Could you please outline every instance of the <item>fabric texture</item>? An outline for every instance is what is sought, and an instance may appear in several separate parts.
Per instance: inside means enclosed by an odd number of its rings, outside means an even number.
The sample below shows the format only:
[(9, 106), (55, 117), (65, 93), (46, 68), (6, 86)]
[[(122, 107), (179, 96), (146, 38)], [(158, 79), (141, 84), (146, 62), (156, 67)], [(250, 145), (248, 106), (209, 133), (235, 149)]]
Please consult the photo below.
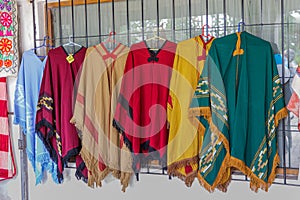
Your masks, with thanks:
[(203, 69), (204, 63), (209, 49), (214, 38), (210, 38), (206, 43), (201, 36), (196, 36), (194, 38), (180, 42), (177, 46), (175, 60), (174, 60), (172, 76), (170, 84), (170, 89), (168, 105), (168, 111), (167, 115), (168, 119), (170, 132), (169, 131), (168, 152), (168, 174), (179, 177), (185, 182), (187, 186), (191, 186), (192, 182), (197, 175), (199, 158), (198, 157), (202, 142), (202, 135), (197, 132), (197, 130), (190, 121), (188, 115), (190, 103), (197, 85), (199, 77)]
[(200, 156), (198, 177), (200, 182), (207, 190), (212, 191), (217, 188), (225, 192), (231, 178), (231, 169), (234, 168), (238, 169), (250, 178), (250, 188), (256, 191), (260, 188), (267, 191), (275, 178), (276, 174), (276, 168), (279, 162), (279, 158), (277, 150), (277, 141), (276, 128), (279, 124), (279, 120), (287, 116), (287, 110), (284, 105), (283, 95), (274, 57), (270, 43), (252, 35), (246, 32), (236, 33), (214, 40), (210, 50), (194, 96), (191, 103), (190, 114), (191, 119), (194, 123), (198, 123), (197, 127), (200, 132), (204, 132), (203, 144), (200, 152)]
[(6, 84), (6, 78), (2, 77), (4, 78), (0, 78), (0, 181), (5, 180), (12, 178), (16, 175), (16, 167), (13, 152), (10, 133), (9, 129), (8, 112), (8, 102)]
[(41, 183), (44, 179), (44, 172), (47, 171), (51, 173), (54, 182), (58, 184), (57, 173), (57, 164), (52, 161), (49, 153), (35, 131), (35, 126), (36, 108), (38, 100), (38, 97), (44, 69), (47, 58), (41, 61), (34, 52), (32, 50), (23, 52), (21, 64), (19, 71), (16, 87), (15, 93), (14, 106), (14, 124), (19, 124), (23, 132), (26, 136), (26, 150), (28, 158), (32, 165), (36, 178), (36, 184)]
[[(77, 74), (84, 60), (86, 49), (84, 46), (72, 55), (74, 59), (70, 64), (66, 57), (71, 57), (66, 51), (63, 46), (61, 46), (49, 51), (41, 85), (39, 95), (36, 118), (36, 131), (43, 142), (46, 148), (49, 152), (52, 159), (57, 165), (57, 171), (58, 181), (62, 183), (63, 177), (63, 170), (69, 159), (74, 156), (78, 156), (81, 148), (80, 140), (77, 133), (76, 127), (69, 122), (72, 117), (72, 112), (74, 93), (74, 85)], [(87, 179), (87, 177), (77, 177), (80, 178)], [(78, 164), (76, 169), (79, 170)], [(79, 175), (78, 171), (75, 173)]]
[(292, 85), (292, 88), (295, 93), (300, 97), (300, 74), (298, 71), (298, 74), (297, 72), (293, 78), (293, 81), (291, 85)]
[(0, 77), (17, 76), (19, 62), (18, 57), (18, 30), (17, 7), (17, 2), (14, 0), (3, 0), (0, 4)]
[(114, 118), (114, 125), (122, 135), (125, 143), (133, 154), (133, 168), (134, 172), (139, 172), (140, 168), (151, 160), (159, 160), (162, 167), (167, 167), (166, 155), (168, 138), (168, 133), (166, 116), (167, 110), (167, 104), (169, 92), (169, 87), (173, 64), (176, 48), (176, 44), (166, 40), (157, 51), (152, 50), (145, 41), (132, 45), (127, 59), (119, 97)]
[(129, 50), (129, 48), (120, 43), (112, 52), (108, 52), (103, 43), (98, 44), (98, 45), (88, 48), (82, 69), (78, 89), (73, 116), (71, 120), (80, 131), (82, 140), (82, 149), (80, 153), (89, 171), (88, 180), (89, 186), (93, 187), (94, 185), (101, 186), (104, 178), (111, 173), (115, 178), (120, 179), (124, 192), (128, 185), (132, 174), (132, 160), (130, 151), (126, 147), (120, 135), (117, 130), (113, 128), (113, 118), (120, 89), (120, 85), (124, 71), (126, 61)]
[(299, 73), (296, 73), (293, 79), (292, 86), (293, 91), (294, 91), (291, 97), (287, 106), (287, 109), (293, 113), (298, 119), (298, 130), (300, 130), (300, 117), (299, 119), (300, 113), (300, 80)]
[(287, 106), (287, 109), (293, 113), (298, 119), (298, 130), (300, 130), (300, 118), (299, 120), (300, 112), (300, 99), (296, 92), (294, 92), (291, 97), (289, 102)]

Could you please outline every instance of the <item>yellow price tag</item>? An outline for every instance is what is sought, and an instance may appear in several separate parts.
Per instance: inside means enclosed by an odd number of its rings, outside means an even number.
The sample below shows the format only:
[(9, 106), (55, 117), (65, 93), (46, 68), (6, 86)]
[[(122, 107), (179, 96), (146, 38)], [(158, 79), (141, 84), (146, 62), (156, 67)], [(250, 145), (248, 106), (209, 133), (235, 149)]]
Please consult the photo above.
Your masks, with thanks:
[(72, 54), (69, 54), (69, 55), (66, 59), (70, 65), (72, 62), (74, 62), (75, 59), (74, 58)]

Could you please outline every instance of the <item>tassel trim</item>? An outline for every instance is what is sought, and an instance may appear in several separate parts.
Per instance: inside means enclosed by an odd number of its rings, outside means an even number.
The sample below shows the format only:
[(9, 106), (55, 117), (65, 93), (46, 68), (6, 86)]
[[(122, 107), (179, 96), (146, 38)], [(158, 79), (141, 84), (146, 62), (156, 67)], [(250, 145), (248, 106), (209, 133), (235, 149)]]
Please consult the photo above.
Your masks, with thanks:
[(250, 179), (250, 188), (257, 193), (259, 188), (267, 192), (269, 188), (275, 179), (276, 177), (276, 169), (279, 164), (280, 160), (277, 152), (276, 155), (273, 161), (273, 165), (272, 168), (270, 176), (269, 174), (268, 182), (266, 182), (261, 179), (254, 174), (250, 168), (246, 166), (246, 164), (242, 161), (234, 157), (231, 157), (230, 161), (230, 165), (241, 171), (243, 174), (247, 175)]
[(230, 161), (230, 157), (226, 157), (223, 162), (221, 166), (218, 174), (216, 179), (212, 185), (209, 184), (202, 175), (198, 172), (198, 178), (200, 185), (202, 185), (205, 189), (211, 193), (215, 191), (216, 188), (223, 192), (226, 192), (228, 186), (231, 181), (231, 173), (229, 168), (228, 167)]
[(80, 153), (81, 156), (89, 172), (88, 177), (88, 186), (92, 188), (94, 188), (95, 182), (96, 184), (96, 186), (101, 187), (102, 185), (100, 181), (99, 183), (99, 172), (97, 160), (92, 157), (87, 150), (83, 147)]
[(120, 170), (112, 169), (111, 172), (113, 176), (117, 179), (120, 179), (121, 175), (121, 171)]
[(230, 155), (229, 142), (227, 139), (212, 121), (212, 117), (205, 117), (209, 123), (211, 131), (215, 133), (223, 143), (226, 150), (227, 151), (224, 159), (222, 163), (217, 176), (213, 184), (211, 185), (207, 182), (203, 176), (198, 172), (198, 178), (199, 182), (204, 188), (210, 192), (215, 192), (213, 191), (217, 188), (222, 191), (225, 192), (227, 191), (227, 188), (231, 180), (230, 162)]
[(192, 158), (181, 160), (177, 162), (175, 162), (168, 166), (168, 173), (170, 176), (177, 177), (183, 181), (184, 181), (187, 186), (187, 187), (191, 187), (192, 184), (194, 180), (197, 176), (197, 171), (193, 171), (190, 173), (186, 175), (183, 174), (178, 171), (181, 168), (183, 168), (189, 165), (198, 165), (199, 161), (199, 159), (198, 155)]
[(81, 180), (86, 183), (88, 182), (88, 177), (85, 177), (83, 173), (82, 174), (83, 170), (87, 167), (86, 166), (84, 162), (81, 162), (79, 166), (78, 166), (76, 170), (75, 175), (77, 179), (77, 180)]
[(275, 118), (275, 126), (278, 127), (279, 123), (280, 120), (288, 116), (288, 109), (287, 111), (286, 107), (283, 108), (276, 113)]
[(194, 181), (194, 180), (197, 176), (197, 171), (194, 171), (190, 173), (186, 176), (185, 183), (187, 187), (191, 187)]
[(190, 158), (178, 161), (173, 163), (168, 166), (168, 174), (169, 172), (171, 176), (171, 173), (175, 170), (177, 170), (183, 167), (186, 167), (188, 165), (198, 164), (199, 163), (199, 159), (198, 154), (197, 156)]
[(196, 108), (190, 108), (189, 111), (189, 118), (194, 118), (198, 116), (203, 116), (207, 118), (211, 117), (211, 111), (210, 107), (198, 107)]
[(270, 187), (271, 185), (274, 181), (276, 177), (277, 173), (277, 171), (276, 170), (280, 163), (280, 160), (279, 153), (277, 152), (274, 158), (272, 169), (271, 173), (268, 180), (268, 186)]
[(97, 187), (102, 187), (102, 182), (108, 175), (111, 171), (107, 166), (104, 170), (105, 171), (95, 170), (97, 174), (96, 173), (96, 177), (98, 177), (96, 183)]
[(202, 107), (200, 108), (193, 108), (189, 110), (189, 118), (192, 124), (198, 129), (198, 133), (202, 135), (203, 137), (205, 132), (205, 128), (202, 124), (196, 117), (197, 116), (203, 116), (208, 122), (212, 131), (212, 132), (216, 133), (219, 138), (222, 142), (227, 152), (225, 157), (223, 161), (216, 179), (212, 185), (211, 186), (199, 172), (197, 175), (200, 184), (207, 190), (212, 193), (216, 188), (224, 192), (226, 192), (228, 186), (231, 181), (231, 172), (229, 168), (230, 156), (229, 142), (225, 136), (222, 133), (215, 125), (212, 121), (211, 115), (211, 111), (210, 107)]
[(124, 129), (114, 118), (113, 122), (113, 126), (118, 132), (118, 133), (122, 135), (124, 140), (124, 143), (131, 153), (132, 151), (132, 144), (128, 138), (126, 136), (124, 130)]
[(89, 174), (88, 177), (88, 186), (92, 188), (94, 188), (94, 183), (95, 181), (94, 176)]
[[(272, 168), (270, 176), (269, 174), (268, 182), (265, 182), (254, 174), (249, 167), (247, 167), (245, 163), (242, 161), (236, 158), (230, 156), (229, 152), (226, 148), (226, 146), (229, 144), (225, 144), (228, 142), (226, 138), (222, 138), (224, 139), (222, 140), (224, 144), (227, 151), (225, 158), (221, 166), (218, 174), (216, 179), (212, 185), (211, 185), (203, 178), (199, 172), (198, 175), (198, 179), (200, 183), (204, 188), (210, 192), (212, 192), (217, 188), (222, 191), (225, 192), (227, 191), (227, 188), (231, 180), (231, 173), (230, 168), (234, 167), (250, 178), (250, 187), (253, 191), (257, 192), (259, 188), (267, 192), (269, 188), (275, 179), (276, 177), (276, 169), (280, 162), (279, 156), (277, 152), (276, 155), (273, 161), (273, 165)], [(285, 110), (283, 109), (278, 116), (280, 117), (278, 118), (286, 116), (285, 115)], [(210, 122), (212, 129), (213, 132), (216, 132), (216, 127)], [(225, 136), (221, 135), (220, 134), (221, 138)]]
[(122, 186), (122, 192), (126, 192), (126, 189), (129, 185), (130, 180), (133, 175), (133, 173), (123, 172), (121, 172), (120, 181), (120, 182)]
[[(63, 176), (62, 172), (60, 172), (58, 165), (58, 154), (51, 144), (51, 140), (50, 140), (55, 134), (55, 129), (50, 122), (48, 122), (44, 117), (43, 119), (36, 123), (36, 132), (38, 136), (41, 140), (45, 147), (49, 153), (50, 157), (52, 160), (57, 166), (57, 173), (56, 171), (57, 178), (59, 184), (63, 182)], [(49, 129), (48, 133), (45, 135), (39, 130), (43, 127), (45, 126), (48, 130)], [(55, 181), (56, 179), (56, 178), (54, 179)]]
[(120, 180), (122, 187), (122, 191), (125, 192), (127, 187), (128, 187), (130, 180), (131, 176), (132, 178), (133, 173), (125, 172), (123, 172), (119, 170), (112, 169), (108, 167), (107, 167), (102, 171), (99, 170), (98, 163), (99, 161), (93, 158), (85, 148), (83, 147), (80, 153), (81, 156), (84, 161), (89, 172), (88, 177), (88, 185), (89, 187), (94, 188), (94, 187), (96, 183), (96, 187), (102, 187), (102, 181), (111, 173), (115, 178), (120, 179)]
[[(227, 188), (231, 180), (231, 175), (230, 168), (233, 167), (239, 170), (250, 178), (250, 187), (253, 191), (257, 192), (259, 188), (267, 192), (269, 188), (275, 179), (276, 177), (276, 169), (280, 162), (278, 152), (276, 155), (273, 162), (273, 166), (267, 182), (264, 182), (262, 179), (258, 178), (244, 162), (236, 158), (230, 156), (229, 145), (228, 141), (222, 133), (218, 130), (216, 126), (212, 123), (211, 118), (206, 118), (209, 122), (212, 132), (216, 132), (224, 144), (225, 148), (227, 151), (225, 158), (221, 166), (218, 174), (216, 179), (212, 185), (211, 185), (203, 178), (199, 172), (198, 175), (198, 179), (200, 183), (204, 188), (210, 192), (213, 192), (217, 188), (225, 193), (227, 190)], [(288, 113), (286, 108), (283, 108), (276, 114), (275, 119), (275, 125), (278, 126), (280, 120), (287, 116)]]
[[(277, 152), (273, 162), (273, 166), (267, 182), (265, 182), (261, 179), (256, 176), (251, 170), (251, 169), (246, 166), (244, 162), (240, 160), (230, 156), (229, 143), (227, 139), (218, 129), (213, 123), (211, 117), (211, 113), (209, 108), (196, 108), (190, 109), (189, 117), (193, 125), (199, 129), (197, 130), (204, 134), (201, 126), (201, 122), (195, 116), (204, 116), (208, 121), (210, 125), (211, 130), (216, 133), (223, 143), (225, 148), (227, 152), (225, 157), (223, 161), (216, 179), (212, 185), (209, 184), (202, 175), (198, 171), (198, 178), (199, 182), (204, 188), (210, 192), (212, 192), (217, 188), (222, 191), (226, 193), (228, 185), (231, 181), (231, 167), (235, 167), (250, 178), (250, 187), (253, 191), (257, 192), (259, 188), (263, 189), (267, 192), (269, 188), (275, 179), (276, 177), (276, 169), (280, 161), (278, 153)], [(277, 127), (281, 119), (285, 118), (288, 114), (287, 108), (283, 108), (275, 114), (275, 126)], [(243, 49), (240, 49), (240, 35), (238, 34), (237, 48), (234, 53), (234, 55), (240, 55), (244, 53)]]

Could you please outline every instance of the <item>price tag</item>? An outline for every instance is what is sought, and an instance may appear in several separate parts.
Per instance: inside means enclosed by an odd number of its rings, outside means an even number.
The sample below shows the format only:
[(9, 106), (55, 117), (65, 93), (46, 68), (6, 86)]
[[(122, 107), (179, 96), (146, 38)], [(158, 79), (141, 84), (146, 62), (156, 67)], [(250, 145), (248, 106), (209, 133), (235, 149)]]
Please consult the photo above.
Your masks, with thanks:
[(67, 56), (66, 60), (67, 60), (70, 65), (73, 61), (74, 62), (75, 59), (74, 58), (72, 54), (69, 54), (69, 56)]

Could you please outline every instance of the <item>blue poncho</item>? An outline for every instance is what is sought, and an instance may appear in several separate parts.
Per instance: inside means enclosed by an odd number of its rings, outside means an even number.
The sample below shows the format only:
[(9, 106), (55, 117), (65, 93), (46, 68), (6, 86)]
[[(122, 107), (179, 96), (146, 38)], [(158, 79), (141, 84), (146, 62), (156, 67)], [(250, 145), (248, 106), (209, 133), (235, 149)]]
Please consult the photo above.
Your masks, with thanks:
[(55, 183), (58, 183), (57, 174), (57, 166), (51, 159), (49, 153), (35, 131), (35, 123), (37, 102), (44, 69), (45, 65), (46, 58), (42, 62), (34, 52), (30, 50), (23, 53), (22, 62), (19, 71), (16, 87), (15, 94), (14, 107), (15, 113), (14, 120), (14, 124), (19, 124), (23, 131), (26, 136), (26, 143), (27, 141), (26, 149), (28, 157), (33, 167), (36, 178), (36, 185), (42, 182), (44, 177), (45, 171), (50, 172)]

